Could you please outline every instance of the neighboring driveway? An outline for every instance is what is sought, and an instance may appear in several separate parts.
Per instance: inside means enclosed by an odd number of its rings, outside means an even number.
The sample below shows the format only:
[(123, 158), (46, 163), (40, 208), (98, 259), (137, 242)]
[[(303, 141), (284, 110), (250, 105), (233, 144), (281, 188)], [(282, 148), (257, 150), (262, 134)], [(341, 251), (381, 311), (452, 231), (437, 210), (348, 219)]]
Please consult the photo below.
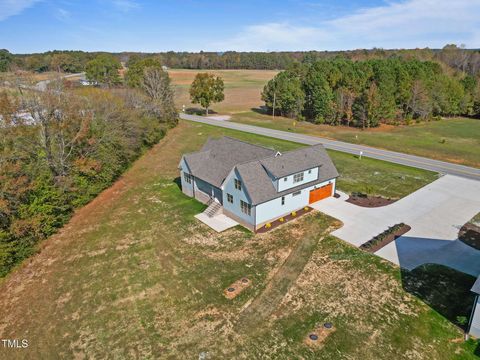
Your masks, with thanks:
[(480, 181), (471, 180), (450, 175), (446, 175), (432, 183), (390, 205), (376, 208), (364, 208), (332, 197), (313, 204), (312, 207), (342, 221), (344, 226), (332, 234), (354, 245), (359, 246), (385, 230), (390, 226), (402, 222), (411, 226), (411, 230), (393, 242), (379, 250), (376, 254), (402, 267), (410, 270), (424, 263), (435, 263), (442, 264), (475, 276), (480, 275), (480, 251), (466, 245), (458, 240), (458, 232), (462, 225), (480, 211)]

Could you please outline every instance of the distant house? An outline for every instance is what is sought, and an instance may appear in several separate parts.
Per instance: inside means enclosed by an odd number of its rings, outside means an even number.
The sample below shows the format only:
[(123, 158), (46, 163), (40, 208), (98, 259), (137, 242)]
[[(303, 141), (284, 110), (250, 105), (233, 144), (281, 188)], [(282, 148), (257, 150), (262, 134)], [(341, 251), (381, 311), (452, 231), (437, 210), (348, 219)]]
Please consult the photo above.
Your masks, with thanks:
[(268, 223), (312, 203), (333, 195), (335, 191), (335, 185), (338, 173), (332, 161), (322, 145), (316, 145), (283, 153), (264, 147), (252, 144), (228, 137), (224, 137), (217, 139), (209, 138), (200, 151), (183, 155), (179, 165), (182, 189), (185, 194), (207, 204), (215, 202), (222, 206), (222, 212), (244, 226), (254, 231)]
[(98, 82), (96, 81), (91, 81), (84, 79), (80, 79), (79, 82), (81, 85), (86, 86), (94, 86), (98, 85)]
[(475, 295), (475, 298), (469, 325), (468, 329), (468, 333), (473, 336), (480, 338), (480, 276), (479, 276), (473, 286), (471, 290)]

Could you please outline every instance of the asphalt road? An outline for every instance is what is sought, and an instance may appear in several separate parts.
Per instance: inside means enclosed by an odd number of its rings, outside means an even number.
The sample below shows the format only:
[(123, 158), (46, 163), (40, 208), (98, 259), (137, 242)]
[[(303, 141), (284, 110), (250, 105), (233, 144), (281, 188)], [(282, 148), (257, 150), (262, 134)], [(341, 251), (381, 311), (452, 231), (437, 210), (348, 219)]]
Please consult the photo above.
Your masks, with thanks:
[(313, 136), (265, 128), (249, 125), (225, 121), (210, 119), (205, 117), (181, 113), (179, 118), (187, 120), (247, 132), (299, 143), (311, 145), (321, 143), (325, 148), (358, 155), (362, 152), (362, 156), (386, 161), (432, 171), (444, 174), (448, 174), (476, 180), (480, 180), (480, 169), (470, 167), (408, 154), (374, 148), (367, 146), (354, 144)]

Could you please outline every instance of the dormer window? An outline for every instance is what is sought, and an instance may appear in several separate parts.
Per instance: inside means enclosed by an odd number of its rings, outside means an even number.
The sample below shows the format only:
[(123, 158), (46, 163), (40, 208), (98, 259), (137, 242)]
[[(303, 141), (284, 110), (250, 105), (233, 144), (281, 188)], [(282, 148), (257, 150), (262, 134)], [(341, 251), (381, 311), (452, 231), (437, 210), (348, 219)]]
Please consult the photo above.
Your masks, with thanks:
[(293, 182), (295, 183), (302, 182), (304, 179), (304, 174), (303, 172), (301, 173), (295, 174), (293, 178)]
[(283, 179), (284, 181), (285, 182), (289, 179), (286, 177)]
[(240, 190), (242, 189), (242, 185), (240, 180), (236, 179), (234, 181), (235, 189)]
[(312, 172), (311, 168), (309, 171), (308, 169), (308, 174), (311, 174)]

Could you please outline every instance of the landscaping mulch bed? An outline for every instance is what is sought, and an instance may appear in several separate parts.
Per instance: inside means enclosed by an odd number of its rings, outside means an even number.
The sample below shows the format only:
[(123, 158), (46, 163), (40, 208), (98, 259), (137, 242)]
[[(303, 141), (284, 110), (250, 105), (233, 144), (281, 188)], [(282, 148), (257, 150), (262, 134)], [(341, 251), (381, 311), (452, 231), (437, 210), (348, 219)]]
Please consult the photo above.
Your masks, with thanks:
[(348, 202), (359, 206), (372, 208), (377, 207), (385, 206), (393, 203), (397, 200), (393, 199), (376, 196), (351, 195), (346, 201)]
[(403, 223), (397, 224), (391, 227), (367, 242), (361, 245), (360, 248), (361, 249), (368, 252), (373, 253), (379, 250), (402, 235), (409, 231), (411, 228), (410, 226)]
[(480, 227), (475, 225), (471, 223), (467, 223), (460, 229), (459, 234), (459, 239), (466, 244), (478, 250), (480, 250)]
[[(308, 213), (309, 213), (314, 210), (314, 209), (308, 206), (306, 206), (306, 207), (291, 213), (283, 217), (274, 221), (270, 222), (270, 227), (268, 227), (267, 224), (256, 230), (256, 233), (265, 233), (272, 230), (281, 225), (284, 224), (288, 223), (288, 222)], [(295, 214), (297, 215), (292, 215), (292, 213), (297, 213)], [(280, 220), (283, 219), (283, 221)]]

